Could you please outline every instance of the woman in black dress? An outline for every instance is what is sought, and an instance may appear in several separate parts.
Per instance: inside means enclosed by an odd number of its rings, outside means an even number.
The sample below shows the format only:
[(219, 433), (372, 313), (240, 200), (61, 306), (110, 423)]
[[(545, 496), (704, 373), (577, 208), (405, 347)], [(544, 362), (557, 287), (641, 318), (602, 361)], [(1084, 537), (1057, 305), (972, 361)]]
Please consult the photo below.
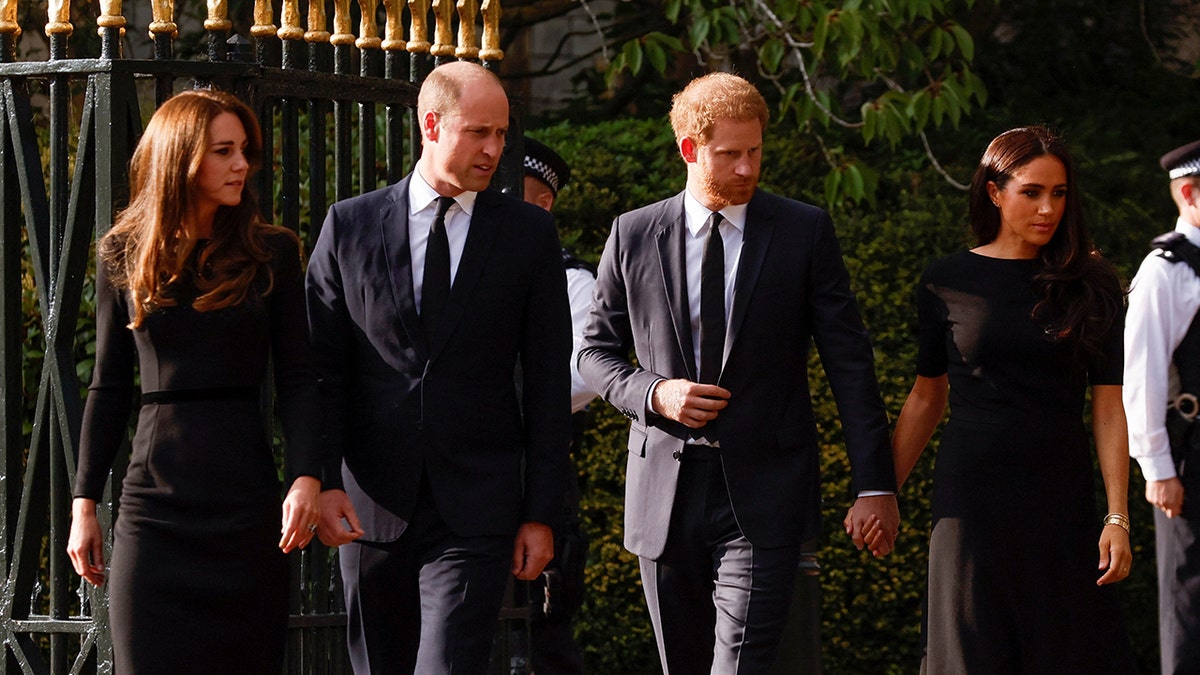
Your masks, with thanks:
[[(893, 445), (898, 481), (903, 484), (950, 403), (951, 412), (936, 459), (928, 582), (925, 673), (937, 674), (1133, 672), (1135, 666), (1113, 583), (1126, 578), (1132, 561), (1126, 503), (1128, 464), (1126, 425), (1121, 401), (1123, 293), (1114, 269), (1094, 249), (1086, 233), (1071, 161), (1063, 143), (1044, 127), (1013, 129), (995, 138), (985, 152), (971, 185), (970, 218), (978, 246), (935, 262), (925, 272), (918, 288), (919, 338), (918, 377), (896, 424)], [(1082, 417), (1086, 390), (1091, 386), (1092, 428), (1110, 514), (1101, 519), (1096, 512), (1093, 461)]]
[[(168, 100), (153, 116), (132, 158), (130, 203), (98, 245), (96, 365), (85, 408), (68, 553), (78, 574), (97, 586), (107, 580), (117, 673), (280, 673), (286, 633), (288, 571), (285, 554), (310, 542), (318, 519), (319, 457), (318, 398), (307, 333), (299, 241), (290, 231), (260, 221), (247, 181), (260, 158), (261, 138), (253, 113), (231, 95), (213, 91), (189, 91)], [(129, 467), (122, 485), (111, 563), (106, 576), (102, 533), (94, 511), (124, 437), (135, 393), (135, 368), (140, 377), (141, 404)], [(277, 408), (286, 440), (290, 488), (280, 513), (280, 487), (261, 402), (271, 357)]]

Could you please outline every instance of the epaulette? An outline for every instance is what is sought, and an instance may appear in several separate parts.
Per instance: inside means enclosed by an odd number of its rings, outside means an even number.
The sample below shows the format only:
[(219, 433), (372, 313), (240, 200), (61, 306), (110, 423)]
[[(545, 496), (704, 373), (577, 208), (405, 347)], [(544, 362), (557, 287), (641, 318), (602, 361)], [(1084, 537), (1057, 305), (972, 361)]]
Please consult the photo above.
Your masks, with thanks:
[(1151, 243), (1153, 248), (1160, 251), (1160, 257), (1173, 263), (1186, 262), (1196, 274), (1200, 276), (1200, 248), (1190, 242), (1184, 234), (1175, 231), (1156, 236)]
[(597, 276), (597, 268), (593, 265), (575, 255), (570, 250), (563, 248), (561, 252), (565, 269), (582, 269), (587, 271), (593, 276)]

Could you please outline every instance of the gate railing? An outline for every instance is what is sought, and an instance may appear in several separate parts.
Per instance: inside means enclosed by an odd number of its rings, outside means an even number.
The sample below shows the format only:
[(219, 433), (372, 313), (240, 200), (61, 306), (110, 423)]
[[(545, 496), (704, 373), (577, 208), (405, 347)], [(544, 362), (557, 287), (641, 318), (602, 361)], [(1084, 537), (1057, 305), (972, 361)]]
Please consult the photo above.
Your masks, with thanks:
[[(0, 407), (0, 635), (4, 644), (0, 673), (111, 673), (112, 653), (105, 589), (94, 589), (73, 574), (65, 552), (85, 380), (90, 376), (92, 348), (93, 241), (107, 230), (127, 193), (127, 163), (148, 114), (180, 87), (216, 87), (233, 91), (256, 111), (263, 129), (265, 163), (256, 180), (264, 216), (314, 241), (329, 203), (399, 180), (420, 150), (418, 129), (405, 115), (415, 107), (418, 85), (438, 62), (457, 59), (480, 60), (491, 68), (500, 58), (498, 0), (382, 0), (334, 1), (331, 33), (324, 4), (283, 0), (277, 27), (269, 0), (255, 0), (249, 37), (234, 33), (226, 0), (207, 1), (206, 61), (175, 58), (175, 8), (172, 0), (152, 0), (153, 59), (122, 58), (123, 32), (128, 29), (120, 0), (101, 0), (95, 23), (72, 17), (69, 0), (50, 0), (45, 30), (50, 52), (45, 60), (18, 62), (17, 0), (0, 0)], [(294, 556), (287, 671), (291, 673), (348, 673), (342, 643), (345, 618), (333, 553), (315, 543), (304, 554)], [(81, 28), (98, 30), (101, 40), (97, 59), (68, 56), (68, 37)], [(124, 467), (117, 466), (100, 510), (101, 525), (110, 533)]]

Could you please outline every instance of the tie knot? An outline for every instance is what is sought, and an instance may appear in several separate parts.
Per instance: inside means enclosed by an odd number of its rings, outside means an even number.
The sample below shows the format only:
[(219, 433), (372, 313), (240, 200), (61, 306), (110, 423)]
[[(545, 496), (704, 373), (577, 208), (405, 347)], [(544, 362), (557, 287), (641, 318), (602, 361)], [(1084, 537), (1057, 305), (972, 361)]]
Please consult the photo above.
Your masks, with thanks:
[(450, 197), (440, 196), (437, 199), (437, 208), (435, 220), (440, 220), (444, 222), (445, 215), (451, 207), (456, 203), (454, 198)]
[(719, 227), (725, 218), (718, 212), (712, 212), (708, 218), (707, 223), (710, 228), (709, 236), (711, 237), (716, 236), (719, 231)]

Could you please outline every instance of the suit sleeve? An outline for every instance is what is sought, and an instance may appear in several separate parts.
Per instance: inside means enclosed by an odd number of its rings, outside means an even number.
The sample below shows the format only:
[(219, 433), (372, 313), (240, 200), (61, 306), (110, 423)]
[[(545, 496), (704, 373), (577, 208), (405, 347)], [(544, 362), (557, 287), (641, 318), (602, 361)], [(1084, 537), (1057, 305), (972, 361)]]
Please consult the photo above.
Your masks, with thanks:
[(273, 288), (269, 300), (275, 387), (280, 418), (286, 443), (286, 472), (289, 486), (299, 475), (321, 478), (320, 412), (317, 379), (305, 313), (304, 273), (302, 269), (299, 242), (290, 235), (278, 235), (274, 247)]
[(341, 476), (341, 464), (346, 436), (347, 410), (348, 401), (346, 373), (350, 372), (349, 355), (349, 331), (350, 321), (346, 306), (337, 251), (338, 210), (336, 204), (329, 209), (308, 266), (306, 284), (308, 322), (317, 374), (323, 426), (321, 457), (322, 471), (321, 477), (324, 489), (344, 489)]
[(661, 377), (631, 363), (630, 356), (634, 343), (629, 313), (628, 292), (622, 264), (624, 256), (620, 217), (614, 222), (599, 265), (595, 292), (584, 332), (583, 342), (578, 358), (579, 373), (588, 385), (627, 417), (635, 421), (645, 420), (648, 390)]
[(559, 244), (552, 219), (548, 219), (546, 229), (530, 228), (535, 234), (535, 274), (530, 287), (522, 333), (520, 360), (523, 380), (522, 391), (526, 439), (525, 492), (522, 521), (555, 525), (562, 513), (563, 476), (567, 474), (570, 437), (570, 389), (571, 317)]
[(874, 368), (874, 354), (854, 296), (850, 289), (850, 281), (829, 215), (822, 210), (817, 223), (818, 231), (813, 244), (812, 265), (808, 282), (811, 324), (810, 328), (837, 405), (852, 469), (852, 496), (864, 491), (895, 491), (896, 487), (886, 414)]

